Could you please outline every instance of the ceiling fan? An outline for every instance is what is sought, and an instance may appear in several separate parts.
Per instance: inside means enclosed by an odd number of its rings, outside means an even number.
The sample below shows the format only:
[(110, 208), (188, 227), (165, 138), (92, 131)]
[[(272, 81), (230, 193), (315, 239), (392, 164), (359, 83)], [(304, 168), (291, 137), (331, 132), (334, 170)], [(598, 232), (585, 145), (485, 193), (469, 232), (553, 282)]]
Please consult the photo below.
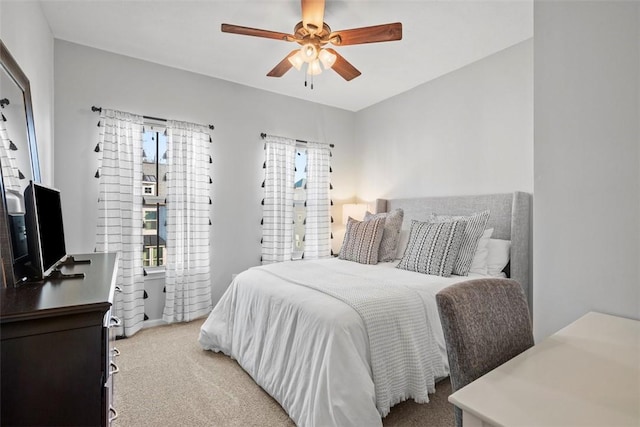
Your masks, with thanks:
[(293, 67), (299, 70), (306, 64), (306, 73), (312, 76), (321, 73), (323, 69), (331, 68), (347, 81), (351, 80), (359, 76), (361, 72), (334, 50), (325, 46), (330, 43), (336, 46), (342, 46), (391, 41), (402, 39), (402, 26), (400, 22), (337, 31), (333, 32), (329, 26), (324, 21), (325, 0), (301, 0), (302, 20), (294, 28), (293, 34), (289, 34), (222, 23), (221, 28), (222, 32), (266, 38), (298, 43), (301, 47), (292, 51), (266, 75), (270, 77), (280, 77)]

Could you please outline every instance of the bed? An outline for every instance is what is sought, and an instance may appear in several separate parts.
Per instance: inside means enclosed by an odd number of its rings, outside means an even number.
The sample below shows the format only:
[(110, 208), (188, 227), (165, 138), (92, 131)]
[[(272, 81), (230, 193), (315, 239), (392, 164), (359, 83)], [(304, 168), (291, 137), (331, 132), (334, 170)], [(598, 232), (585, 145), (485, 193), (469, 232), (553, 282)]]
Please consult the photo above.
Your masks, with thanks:
[[(281, 405), (297, 425), (308, 426), (358, 425), (379, 426), (392, 406), (406, 399), (413, 399), (420, 403), (427, 402), (436, 381), (448, 375), (446, 348), (435, 301), (435, 293), (451, 284), (481, 276), (477, 275), (440, 277), (395, 268), (399, 261), (368, 265), (333, 258), (313, 261), (295, 261), (250, 268), (236, 277), (201, 328), (199, 342), (204, 349), (223, 353), (235, 359), (254, 380)], [(407, 233), (413, 220), (425, 221), (432, 213), (461, 215), (489, 209), (490, 213), (486, 228), (494, 228), (492, 238), (510, 241), (510, 257), (505, 273), (520, 283), (526, 296), (530, 295), (529, 248), (531, 197), (527, 192), (488, 195), (382, 200), (376, 200), (376, 212), (391, 212), (400, 207), (404, 212), (403, 233)], [(377, 293), (378, 298), (368, 298), (363, 292)], [(399, 313), (385, 313), (407, 304)], [(369, 299), (378, 299), (373, 306)], [(398, 381), (404, 388), (396, 388)]]

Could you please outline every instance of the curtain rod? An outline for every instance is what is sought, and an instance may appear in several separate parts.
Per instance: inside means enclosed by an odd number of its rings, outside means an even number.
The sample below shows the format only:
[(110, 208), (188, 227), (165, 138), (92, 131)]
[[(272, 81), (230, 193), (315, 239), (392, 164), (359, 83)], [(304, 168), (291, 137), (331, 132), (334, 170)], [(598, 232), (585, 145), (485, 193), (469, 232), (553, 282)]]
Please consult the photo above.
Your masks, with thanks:
[[(295, 141), (299, 143), (307, 144), (308, 142), (308, 141), (296, 139)], [(261, 133), (260, 135), (263, 140), (266, 136), (269, 136), (265, 133)], [(329, 144), (330, 149), (331, 148), (334, 148), (334, 144)]]
[[(144, 119), (160, 121), (165, 122), (168, 120), (166, 119), (149, 116), (142, 116)], [(92, 106), (91, 109), (94, 112), (100, 112), (102, 111), (102, 107), (100, 107)], [(209, 129), (213, 130), (215, 126), (211, 125), (206, 125), (210, 128)]]

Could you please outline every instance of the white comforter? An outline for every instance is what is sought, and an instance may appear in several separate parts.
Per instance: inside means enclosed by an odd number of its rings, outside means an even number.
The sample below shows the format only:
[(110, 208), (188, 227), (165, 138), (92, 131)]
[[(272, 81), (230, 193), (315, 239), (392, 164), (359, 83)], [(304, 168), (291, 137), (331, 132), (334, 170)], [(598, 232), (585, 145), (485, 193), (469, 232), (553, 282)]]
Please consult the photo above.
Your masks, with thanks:
[(283, 279), (282, 268), (289, 266), (295, 270), (299, 263), (315, 264), (330, 275), (324, 281), (334, 277), (342, 281), (353, 274), (392, 286), (410, 287), (418, 293), (426, 311), (426, 318), (431, 325), (423, 325), (432, 335), (443, 363), (435, 364), (434, 379), (448, 374), (445, 344), (434, 295), (444, 287), (471, 277), (443, 278), (395, 269), (391, 262), (370, 266), (335, 259), (314, 261), (297, 261), (252, 268), (238, 275), (202, 326), (199, 340), (204, 349), (221, 351), (237, 360), (259, 385), (278, 401), (299, 426), (378, 426), (382, 424), (379, 410), (376, 406), (376, 396), (367, 331), (361, 316), (349, 305), (337, 298), (299, 284), (294, 279)]

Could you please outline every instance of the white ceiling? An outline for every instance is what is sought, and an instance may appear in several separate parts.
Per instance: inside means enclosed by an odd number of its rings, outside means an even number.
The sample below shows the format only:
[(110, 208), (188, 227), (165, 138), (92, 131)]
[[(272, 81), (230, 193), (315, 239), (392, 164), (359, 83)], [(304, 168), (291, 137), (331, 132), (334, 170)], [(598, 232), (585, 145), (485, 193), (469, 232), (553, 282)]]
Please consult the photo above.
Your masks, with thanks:
[(326, 71), (315, 77), (313, 90), (304, 87), (304, 73), (292, 69), (281, 78), (266, 77), (267, 73), (297, 45), (281, 41), (224, 33), (220, 31), (221, 22), (289, 33), (300, 20), (300, 2), (296, 0), (199, 0), (41, 0), (42, 7), (56, 38), (230, 81), (265, 90), (353, 111), (362, 109), (527, 39), (533, 36), (533, 0), (466, 1), (450, 0), (375, 1), (371, 0), (327, 0), (324, 19), (334, 31), (394, 22), (403, 22), (403, 39), (399, 41), (339, 47), (337, 51), (363, 73), (348, 83), (334, 72)]

